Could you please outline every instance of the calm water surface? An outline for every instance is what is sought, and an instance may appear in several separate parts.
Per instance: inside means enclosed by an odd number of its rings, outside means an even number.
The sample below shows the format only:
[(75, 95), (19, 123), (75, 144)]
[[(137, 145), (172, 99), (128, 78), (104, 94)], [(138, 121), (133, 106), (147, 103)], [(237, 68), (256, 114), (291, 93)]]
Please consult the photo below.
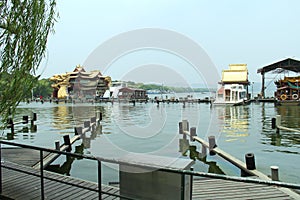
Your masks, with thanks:
[[(83, 125), (83, 122), (94, 116), (96, 111), (103, 112), (102, 129), (93, 134), (88, 133), (85, 140), (76, 142), (73, 150), (79, 153), (111, 158), (120, 158), (130, 153), (144, 153), (156, 155), (178, 157), (196, 160), (194, 169), (199, 171), (221, 173), (240, 176), (240, 170), (217, 156), (209, 156), (204, 160), (197, 158), (198, 152), (202, 152), (199, 144), (190, 142), (191, 150), (184, 153), (179, 152), (179, 140), (183, 136), (178, 134), (178, 123), (183, 119), (188, 119), (190, 127), (196, 127), (198, 136), (205, 139), (212, 134), (216, 137), (218, 147), (244, 161), (244, 155), (251, 152), (255, 154), (257, 169), (266, 174), (270, 174), (270, 166), (275, 165), (279, 166), (280, 179), (287, 182), (300, 183), (300, 133), (281, 131), (279, 135), (271, 127), (271, 119), (280, 113), (282, 117), (282, 126), (298, 129), (300, 120), (300, 107), (292, 106), (284, 106), (276, 107), (271, 103), (253, 103), (247, 106), (229, 107), (212, 107), (208, 104), (186, 104), (184, 108), (183, 104), (162, 103), (158, 106), (154, 103), (142, 104), (138, 103), (134, 106), (126, 103), (76, 104), (67, 104), (63, 103), (57, 104), (43, 103), (35, 103), (21, 104), (18, 109), (16, 119), (35, 111), (38, 116), (37, 131), (25, 133), (21, 130), (14, 136), (13, 140), (24, 143), (53, 148), (55, 139), (61, 141), (64, 134), (74, 135), (74, 127)], [(54, 164), (63, 164), (64, 169), (54, 169), (63, 173), (93, 181), (96, 181), (96, 162), (76, 159), (66, 160), (61, 156)], [(117, 166), (105, 164), (104, 169), (104, 183), (111, 181), (118, 181)], [(2, 138), (7, 139), (6, 130), (2, 132)]]

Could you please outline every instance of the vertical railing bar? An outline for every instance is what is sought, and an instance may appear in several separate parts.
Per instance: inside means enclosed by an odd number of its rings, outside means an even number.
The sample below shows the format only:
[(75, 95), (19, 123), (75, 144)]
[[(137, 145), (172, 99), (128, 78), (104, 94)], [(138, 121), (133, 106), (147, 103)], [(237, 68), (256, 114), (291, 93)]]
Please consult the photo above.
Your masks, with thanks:
[(98, 166), (98, 199), (101, 200), (102, 198), (102, 183), (101, 185), (102, 181), (102, 177), (101, 172), (102, 174), (101, 167), (101, 161), (99, 160), (97, 160)]
[[(190, 175), (190, 200), (192, 200), (193, 188), (193, 175)], [(194, 169), (192, 166), (190, 170), (193, 171), (194, 171)]]
[(181, 200), (184, 200), (185, 198), (185, 174), (184, 173), (180, 173), (181, 175)]
[(2, 192), (2, 147), (0, 142), (0, 195)]
[(43, 165), (43, 150), (40, 150), (40, 169), (41, 183), (41, 199), (44, 200), (44, 180)]

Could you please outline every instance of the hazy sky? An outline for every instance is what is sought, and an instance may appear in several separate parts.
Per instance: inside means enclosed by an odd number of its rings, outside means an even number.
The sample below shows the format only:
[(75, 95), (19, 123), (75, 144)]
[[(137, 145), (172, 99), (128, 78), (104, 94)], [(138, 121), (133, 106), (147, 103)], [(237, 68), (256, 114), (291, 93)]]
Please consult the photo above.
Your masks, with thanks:
[[(299, 54), (300, 50), (300, 27), (299, 23), (300, 17), (300, 0), (206, 0), (208, 1), (196, 0), (183, 1), (169, 0), (109, 0), (105, 1), (99, 0), (58, 0), (57, 5), (60, 16), (55, 26), (55, 34), (49, 37), (48, 46), (48, 56), (47, 63), (43, 63), (40, 69), (43, 77), (49, 77), (55, 74), (72, 71), (76, 65), (88, 63), (90, 54), (97, 48), (107, 41), (107, 52), (102, 51), (101, 55), (97, 55), (97, 59), (105, 58), (112, 48), (117, 49), (116, 43), (110, 46), (110, 39), (130, 31), (148, 28), (172, 31), (186, 37), (201, 47), (206, 54), (201, 56), (203, 61), (199, 74), (195, 68), (195, 64), (184, 58), (171, 48), (170, 51), (162, 51), (158, 49), (130, 49), (124, 54), (118, 54), (109, 64), (109, 69), (105, 66), (98, 66), (107, 75), (111, 75), (113, 79), (121, 79), (125, 77), (135, 78), (132, 73), (138, 78), (145, 77), (153, 77), (153, 82), (162, 81), (160, 75), (159, 80), (155, 79), (155, 74), (151, 74), (149, 70), (144, 70), (146, 74), (139, 74), (142, 70), (137, 70), (136, 68), (154, 65), (152, 72), (158, 70), (157, 66), (164, 66), (176, 72), (174, 77), (165, 70), (160, 73), (166, 73), (166, 81), (176, 85), (177, 74), (188, 82), (193, 83), (203, 82), (199, 79), (210, 79), (208, 75), (200, 71), (205, 69), (214, 70), (221, 74), (221, 70), (227, 68), (230, 63), (245, 63), (249, 66), (249, 81), (261, 81), (261, 76), (256, 73), (257, 69), (263, 66), (288, 57), (300, 58)], [(135, 39), (131, 37), (128, 41), (123, 39), (122, 42), (130, 45), (135, 43)], [(172, 43), (176, 44), (182, 42), (171, 38), (164, 43)], [(152, 36), (146, 34), (145, 39), (152, 41)], [(192, 48), (187, 54), (197, 53)], [(94, 65), (87, 67), (94, 69)], [(104, 65), (100, 61), (98, 65)], [(192, 76), (198, 73), (199, 76)], [(208, 63), (212, 62), (213, 66)]]

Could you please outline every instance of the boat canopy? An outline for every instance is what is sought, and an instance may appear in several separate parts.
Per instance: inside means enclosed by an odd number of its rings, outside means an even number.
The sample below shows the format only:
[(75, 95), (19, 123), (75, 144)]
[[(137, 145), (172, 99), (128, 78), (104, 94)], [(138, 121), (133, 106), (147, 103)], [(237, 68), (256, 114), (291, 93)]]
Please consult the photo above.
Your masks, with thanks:
[(222, 73), (222, 82), (223, 84), (228, 83), (248, 84), (248, 75), (247, 64), (230, 64), (228, 70), (223, 70)]

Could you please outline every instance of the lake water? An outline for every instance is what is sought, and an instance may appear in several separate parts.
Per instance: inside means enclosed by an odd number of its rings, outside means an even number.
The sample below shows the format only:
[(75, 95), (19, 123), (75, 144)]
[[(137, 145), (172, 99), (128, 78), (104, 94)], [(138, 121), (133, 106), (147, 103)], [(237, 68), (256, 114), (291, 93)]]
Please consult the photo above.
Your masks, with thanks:
[[(196, 127), (198, 136), (207, 140), (208, 136), (215, 135), (218, 147), (231, 154), (237, 158), (244, 161), (245, 153), (254, 153), (256, 160), (256, 168), (266, 174), (270, 174), (270, 166), (274, 165), (279, 166), (280, 181), (300, 183), (300, 156), (300, 133), (281, 131), (279, 135), (271, 126), (271, 119), (278, 114), (282, 116), (282, 125), (291, 128), (299, 129), (300, 119), (300, 107), (292, 106), (285, 106), (275, 107), (273, 103), (253, 103), (247, 106), (227, 107), (222, 106), (212, 107), (205, 103), (187, 103), (184, 108), (183, 104), (163, 103), (159, 105), (153, 103), (136, 103), (136, 105), (124, 103), (101, 103), (97, 104), (85, 103), (81, 104), (45, 103), (34, 102), (29, 104), (22, 103), (18, 108), (16, 118), (20, 119), (22, 115), (27, 115), (31, 112), (37, 113), (37, 131), (26, 133), (20, 131), (14, 136), (13, 141), (39, 146), (53, 148), (55, 139), (61, 141), (64, 134), (74, 135), (74, 127), (83, 125), (83, 122), (94, 116), (97, 110), (103, 113), (102, 128), (102, 133), (87, 134), (87, 139), (78, 141), (74, 145), (72, 149), (82, 153), (111, 158), (120, 158), (130, 153), (150, 154), (162, 156), (180, 157), (188, 159), (192, 158), (196, 160), (194, 170), (206, 172), (224, 173), (228, 175), (240, 175), (240, 170), (218, 156), (209, 156), (204, 160), (196, 159), (194, 151), (187, 151), (184, 156), (179, 150), (179, 140), (183, 136), (178, 134), (178, 123), (184, 119), (188, 120), (190, 127)], [(54, 164), (64, 164), (65, 168), (63, 173), (93, 181), (96, 181), (96, 162), (91, 161), (74, 159), (66, 161), (64, 157), (60, 157)], [(103, 182), (118, 181), (117, 165), (105, 164), (103, 171)], [(201, 146), (193, 141), (189, 144), (197, 147), (196, 151), (201, 152)], [(204, 98), (208, 94), (193, 94), (197, 98)], [(7, 139), (6, 130), (2, 132), (2, 139)]]

